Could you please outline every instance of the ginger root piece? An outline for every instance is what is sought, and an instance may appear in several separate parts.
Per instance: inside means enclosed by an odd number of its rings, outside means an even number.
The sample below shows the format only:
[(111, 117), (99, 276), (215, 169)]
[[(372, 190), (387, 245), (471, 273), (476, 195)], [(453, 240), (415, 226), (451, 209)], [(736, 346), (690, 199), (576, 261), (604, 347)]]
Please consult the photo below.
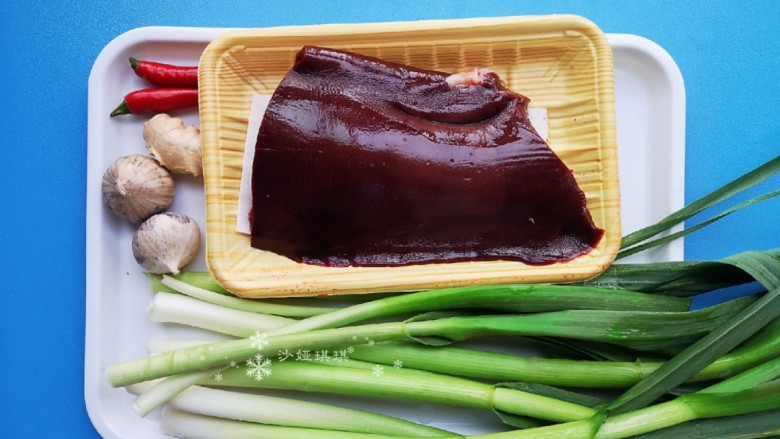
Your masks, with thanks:
[(194, 126), (186, 127), (182, 119), (173, 117), (161, 112), (153, 117), (144, 124), (143, 136), (146, 141), (149, 153), (171, 172), (179, 174), (190, 174), (198, 177), (202, 172), (202, 160), (200, 130)]

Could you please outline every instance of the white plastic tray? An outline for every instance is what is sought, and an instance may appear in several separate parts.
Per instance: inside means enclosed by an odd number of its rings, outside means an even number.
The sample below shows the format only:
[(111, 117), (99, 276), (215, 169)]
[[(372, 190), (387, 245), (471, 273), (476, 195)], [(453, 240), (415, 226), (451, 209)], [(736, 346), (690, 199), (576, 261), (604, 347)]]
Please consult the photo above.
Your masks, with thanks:
[[(117, 157), (135, 153), (147, 153), (141, 131), (145, 117), (124, 116), (111, 119), (108, 115), (128, 92), (148, 85), (132, 73), (128, 60), (129, 56), (179, 64), (195, 65), (208, 42), (227, 29), (148, 27), (133, 30), (119, 36), (105, 47), (94, 64), (89, 80), (87, 189), (85, 399), (89, 415), (98, 432), (105, 438), (166, 438), (159, 430), (156, 413), (142, 419), (131, 410), (132, 397), (123, 390), (111, 388), (102, 371), (107, 365), (147, 355), (147, 342), (154, 337), (204, 337), (193, 330), (151, 323), (145, 310), (152, 298), (147, 279), (133, 259), (130, 245), (134, 227), (117, 218), (103, 206), (100, 185), (103, 173)], [(685, 98), (682, 77), (675, 63), (665, 51), (654, 43), (638, 36), (610, 34), (609, 40), (614, 50), (618, 139), (621, 180), (623, 232), (627, 233), (654, 222), (683, 205), (685, 117)], [(469, 434), (483, 432), (482, 428), (498, 426), (492, 416), (467, 410), (401, 402), (384, 402), (381, 407), (386, 413)], [(201, 179), (177, 177), (177, 193), (171, 210), (187, 213), (204, 225), (204, 205)], [(634, 257), (632, 261), (679, 260), (684, 255), (681, 241), (649, 253)], [(198, 124), (197, 111), (175, 113), (189, 124)], [(206, 270), (202, 250), (188, 270)], [(367, 400), (345, 398), (344, 405), (366, 406)], [(305, 395), (307, 399), (316, 400), (321, 396)]]

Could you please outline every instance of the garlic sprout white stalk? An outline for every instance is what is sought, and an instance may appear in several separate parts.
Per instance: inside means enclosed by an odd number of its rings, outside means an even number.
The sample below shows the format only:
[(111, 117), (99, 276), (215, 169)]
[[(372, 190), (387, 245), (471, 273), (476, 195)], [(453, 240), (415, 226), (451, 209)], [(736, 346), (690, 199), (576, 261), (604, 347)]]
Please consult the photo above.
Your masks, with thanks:
[(178, 294), (161, 292), (156, 294), (148, 309), (151, 321), (161, 323), (176, 323), (196, 327), (237, 337), (249, 337), (257, 331), (266, 331), (287, 325), (297, 320), (277, 316), (260, 314), (226, 308)]

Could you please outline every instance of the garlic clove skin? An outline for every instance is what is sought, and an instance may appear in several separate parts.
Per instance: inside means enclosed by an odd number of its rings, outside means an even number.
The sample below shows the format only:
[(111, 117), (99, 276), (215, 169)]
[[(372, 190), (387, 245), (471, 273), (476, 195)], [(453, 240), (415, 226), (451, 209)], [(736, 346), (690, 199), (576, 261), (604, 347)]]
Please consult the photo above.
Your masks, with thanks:
[(167, 210), (173, 201), (175, 193), (175, 182), (170, 172), (159, 164), (155, 159), (144, 155), (129, 155), (118, 159), (109, 166), (102, 179), (102, 194), (104, 201), (112, 212), (134, 223), (139, 223), (153, 215)]
[(154, 215), (141, 224), (133, 236), (132, 245), (133, 254), (136, 261), (146, 272), (154, 274), (178, 274), (181, 268), (188, 264), (198, 252), (201, 242), (200, 229), (195, 220), (184, 214), (169, 212)]
[(202, 172), (202, 158), (200, 130), (194, 126), (185, 127), (183, 120), (161, 112), (144, 123), (143, 136), (147, 143), (147, 149), (152, 156), (173, 173), (188, 174), (199, 176)]

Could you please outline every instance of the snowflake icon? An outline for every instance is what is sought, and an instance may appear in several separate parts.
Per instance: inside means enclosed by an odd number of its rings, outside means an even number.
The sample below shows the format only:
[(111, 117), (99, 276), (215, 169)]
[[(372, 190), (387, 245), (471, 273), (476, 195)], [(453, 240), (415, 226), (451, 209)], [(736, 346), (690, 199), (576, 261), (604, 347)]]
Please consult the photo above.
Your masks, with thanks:
[(367, 346), (372, 347), (375, 345), (375, 341), (372, 339), (368, 339), (367, 342)]
[(377, 377), (382, 376), (384, 373), (384, 367), (380, 365), (375, 365), (372, 369), (372, 374)]
[(246, 374), (258, 381), (261, 381), (272, 374), (271, 369), (272, 362), (269, 358), (265, 358), (262, 354), (257, 354), (252, 358), (246, 360), (247, 368)]
[(221, 373), (218, 373), (214, 375), (213, 378), (216, 382), (221, 382), (223, 379), (223, 377)]
[(251, 347), (260, 350), (264, 348), (269, 344), (268, 337), (267, 333), (258, 331), (256, 331), (250, 338), (250, 343)]
[(393, 364), (393, 367), (397, 369), (401, 369), (403, 367), (403, 363), (400, 359), (396, 359)]

